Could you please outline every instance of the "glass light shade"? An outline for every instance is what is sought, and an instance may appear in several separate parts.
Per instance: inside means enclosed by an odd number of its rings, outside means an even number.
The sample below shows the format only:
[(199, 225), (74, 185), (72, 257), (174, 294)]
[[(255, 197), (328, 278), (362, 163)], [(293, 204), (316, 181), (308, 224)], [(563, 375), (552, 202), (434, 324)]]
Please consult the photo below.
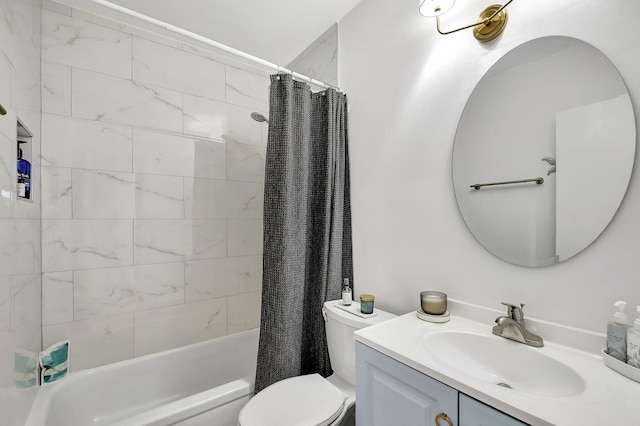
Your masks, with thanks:
[(426, 17), (435, 17), (443, 14), (450, 10), (453, 6), (456, 0), (420, 0), (419, 6), (419, 10), (420, 14)]

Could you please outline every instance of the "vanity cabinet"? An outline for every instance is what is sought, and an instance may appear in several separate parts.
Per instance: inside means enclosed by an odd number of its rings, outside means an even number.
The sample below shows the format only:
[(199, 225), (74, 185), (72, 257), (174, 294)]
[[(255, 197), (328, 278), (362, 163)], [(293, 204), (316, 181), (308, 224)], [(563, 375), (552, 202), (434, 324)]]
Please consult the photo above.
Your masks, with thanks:
[(472, 398), (462, 393), (459, 393), (459, 426), (525, 426), (526, 424), (502, 412)]
[[(358, 425), (377, 426), (389, 426), (393, 425), (412, 426), (434, 425), (435, 417), (442, 413), (446, 414), (454, 425), (458, 425), (458, 391), (362, 344), (356, 342), (356, 393), (356, 419)], [(440, 425), (447, 425), (446, 420), (440, 420)]]
[(357, 391), (356, 417), (358, 425), (375, 426), (389, 426), (393, 425), (412, 426), (481, 426), (520, 426), (525, 424), (446, 385), (359, 342), (356, 342), (356, 359)]

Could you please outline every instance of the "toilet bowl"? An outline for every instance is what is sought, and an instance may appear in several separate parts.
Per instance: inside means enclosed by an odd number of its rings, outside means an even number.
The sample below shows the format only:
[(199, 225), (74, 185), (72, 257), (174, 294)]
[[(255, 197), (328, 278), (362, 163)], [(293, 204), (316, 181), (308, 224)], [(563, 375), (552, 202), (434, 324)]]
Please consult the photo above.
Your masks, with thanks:
[(353, 415), (351, 409), (355, 403), (355, 341), (353, 335), (354, 331), (395, 317), (393, 314), (376, 309), (372, 315), (361, 314), (358, 301), (347, 307), (343, 305), (341, 300), (324, 302), (323, 312), (330, 360), (334, 373), (327, 378), (314, 374), (289, 378), (270, 385), (253, 397), (241, 410), (238, 420), (238, 426), (291, 426), (295, 425), (316, 426), (340, 425), (342, 421)]

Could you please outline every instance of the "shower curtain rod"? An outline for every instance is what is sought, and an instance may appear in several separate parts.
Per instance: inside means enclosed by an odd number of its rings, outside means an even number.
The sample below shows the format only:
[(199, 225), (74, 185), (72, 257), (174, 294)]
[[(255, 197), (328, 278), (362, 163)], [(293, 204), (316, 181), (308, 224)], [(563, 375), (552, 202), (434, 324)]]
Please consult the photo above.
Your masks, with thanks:
[(106, 8), (119, 14), (123, 14), (135, 20), (142, 21), (165, 30), (210, 46), (235, 56), (246, 61), (252, 62), (277, 72), (290, 74), (296, 79), (324, 89), (333, 88), (340, 91), (339, 87), (329, 85), (323, 82), (293, 71), (247, 53), (210, 39), (177, 26), (156, 19), (149, 16), (110, 2), (105, 0), (58, 0), (58, 3), (89, 12), (97, 12), (87, 7), (87, 2), (92, 3), (97, 6)]

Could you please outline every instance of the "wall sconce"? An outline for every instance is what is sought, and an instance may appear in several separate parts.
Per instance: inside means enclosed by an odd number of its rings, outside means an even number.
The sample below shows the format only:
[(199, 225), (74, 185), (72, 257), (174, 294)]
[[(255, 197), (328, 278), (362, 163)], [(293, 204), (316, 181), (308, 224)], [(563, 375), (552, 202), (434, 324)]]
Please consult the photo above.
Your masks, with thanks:
[(5, 108), (0, 104), (0, 115), (6, 115), (7, 112)]
[(508, 16), (505, 8), (514, 0), (509, 0), (502, 6), (498, 4), (489, 6), (481, 12), (476, 23), (452, 30), (448, 31), (442, 31), (440, 27), (440, 16), (448, 11), (453, 7), (455, 0), (420, 0), (419, 7), (420, 14), (426, 17), (435, 17), (437, 29), (440, 34), (445, 35), (460, 31), (469, 28), (473, 28), (474, 37), (481, 42), (487, 42), (492, 40), (502, 33), (507, 24)]

